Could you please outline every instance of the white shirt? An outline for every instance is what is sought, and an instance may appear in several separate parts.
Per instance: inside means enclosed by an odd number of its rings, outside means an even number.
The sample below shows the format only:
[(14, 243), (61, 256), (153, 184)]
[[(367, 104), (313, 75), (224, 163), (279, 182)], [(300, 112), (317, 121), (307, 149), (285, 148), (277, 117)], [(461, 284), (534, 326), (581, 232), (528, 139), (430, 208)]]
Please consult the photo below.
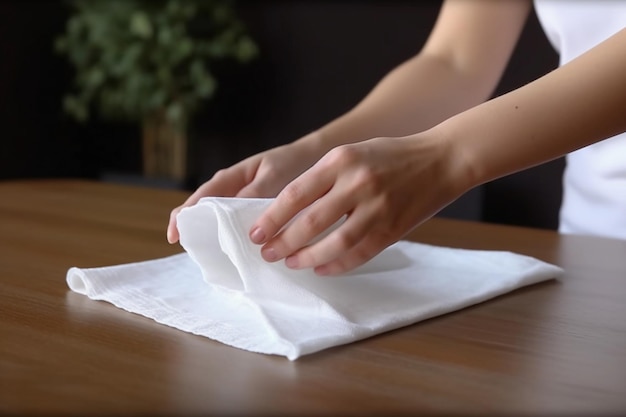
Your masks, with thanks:
[[(626, 132), (598, 143), (591, 145), (567, 155), (563, 181), (563, 198), (560, 213), (559, 231), (563, 233), (594, 235), (626, 239)], [(626, 27), (626, 1), (610, 0), (535, 0), (535, 10), (548, 39), (559, 54), (561, 66), (565, 64)], [(623, 80), (626, 84), (626, 69)], [(626, 119), (626, 108), (623, 115)]]

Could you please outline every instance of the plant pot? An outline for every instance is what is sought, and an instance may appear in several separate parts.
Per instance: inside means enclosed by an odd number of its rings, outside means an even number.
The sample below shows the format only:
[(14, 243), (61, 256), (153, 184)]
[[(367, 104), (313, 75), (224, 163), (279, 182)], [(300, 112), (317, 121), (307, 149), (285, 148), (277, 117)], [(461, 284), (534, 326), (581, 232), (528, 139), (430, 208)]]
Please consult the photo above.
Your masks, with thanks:
[(144, 119), (142, 128), (143, 142), (143, 175), (148, 178), (156, 178), (184, 182), (188, 176), (187, 161), (188, 137), (185, 123), (172, 123), (165, 115), (165, 111), (157, 111)]

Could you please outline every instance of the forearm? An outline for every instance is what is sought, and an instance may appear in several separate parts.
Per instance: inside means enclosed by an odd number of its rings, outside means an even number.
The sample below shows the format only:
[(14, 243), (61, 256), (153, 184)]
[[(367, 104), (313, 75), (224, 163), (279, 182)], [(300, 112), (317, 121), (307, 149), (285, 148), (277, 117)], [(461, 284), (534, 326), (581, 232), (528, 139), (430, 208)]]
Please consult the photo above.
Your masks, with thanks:
[(337, 145), (378, 137), (404, 136), (425, 130), (458, 113), (483, 102), (491, 95), (499, 80), (522, 29), (532, 3), (527, 0), (496, 2), (489, 0), (445, 0), (432, 32), (419, 54), (400, 65), (383, 78), (368, 95), (349, 112), (319, 129), (314, 135), (326, 150)]
[(488, 98), (493, 86), (477, 83), (470, 75), (464, 74), (445, 61), (433, 56), (421, 54), (402, 64), (391, 72), (356, 106), (352, 110), (319, 129), (319, 133), (333, 146), (368, 139), (374, 137), (392, 137), (403, 136), (425, 130), (434, 126), (447, 118), (482, 102)]
[(464, 112), (442, 123), (432, 130), (451, 141), (453, 147), (461, 153), (469, 168), (472, 186), (548, 161), (585, 146), (612, 136), (626, 130), (626, 29), (564, 66), (523, 87)]

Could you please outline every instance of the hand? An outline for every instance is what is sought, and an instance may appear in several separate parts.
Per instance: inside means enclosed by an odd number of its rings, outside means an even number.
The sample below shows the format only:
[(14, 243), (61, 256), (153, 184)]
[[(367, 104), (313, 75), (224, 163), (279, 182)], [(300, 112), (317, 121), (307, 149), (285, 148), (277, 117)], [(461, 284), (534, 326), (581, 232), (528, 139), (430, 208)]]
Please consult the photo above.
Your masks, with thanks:
[(311, 135), (298, 141), (263, 152), (250, 157), (228, 168), (219, 171), (208, 181), (203, 184), (180, 206), (171, 211), (167, 231), (167, 238), (169, 243), (178, 242), (179, 236), (176, 224), (176, 216), (183, 208), (194, 205), (202, 198), (208, 196), (239, 197), (273, 197), (288, 183), (308, 168), (321, 156), (321, 152), (316, 149), (314, 144), (315, 140)]
[[(329, 152), (312, 167), (286, 186), (250, 230), (250, 237), (253, 242), (263, 245), (261, 252), (264, 259), (271, 262), (283, 259), (288, 267), (296, 269), (313, 268), (318, 275), (334, 275), (348, 271), (366, 262), (469, 189), (468, 174), (459, 151), (454, 150), (443, 138), (421, 135), (399, 138), (378, 138), (354, 144), (339, 146)], [(314, 243), (309, 243), (345, 215), (345, 221), (334, 230)]]

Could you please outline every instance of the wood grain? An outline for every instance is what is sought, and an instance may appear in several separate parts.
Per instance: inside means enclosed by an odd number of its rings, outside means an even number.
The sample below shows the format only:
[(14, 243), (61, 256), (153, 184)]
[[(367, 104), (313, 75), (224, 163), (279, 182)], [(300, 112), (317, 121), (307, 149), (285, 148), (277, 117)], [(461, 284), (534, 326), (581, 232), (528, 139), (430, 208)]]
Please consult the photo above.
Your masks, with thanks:
[(626, 403), (626, 242), (601, 238), (562, 236), (550, 231), (433, 218), (415, 231), (410, 239), (432, 244), (467, 248), (517, 251), (563, 266), (567, 273), (561, 280), (531, 286), (467, 309), (345, 346), (341, 346), (291, 362), (283, 358), (251, 353), (160, 325), (152, 321), (70, 292), (64, 280), (69, 266), (92, 267), (152, 259), (180, 252), (180, 246), (166, 244), (165, 229), (170, 209), (184, 201), (185, 193), (74, 180), (0, 182), (0, 414), (111, 415), (358, 415), (371, 414), (472, 415), (625, 415)]

